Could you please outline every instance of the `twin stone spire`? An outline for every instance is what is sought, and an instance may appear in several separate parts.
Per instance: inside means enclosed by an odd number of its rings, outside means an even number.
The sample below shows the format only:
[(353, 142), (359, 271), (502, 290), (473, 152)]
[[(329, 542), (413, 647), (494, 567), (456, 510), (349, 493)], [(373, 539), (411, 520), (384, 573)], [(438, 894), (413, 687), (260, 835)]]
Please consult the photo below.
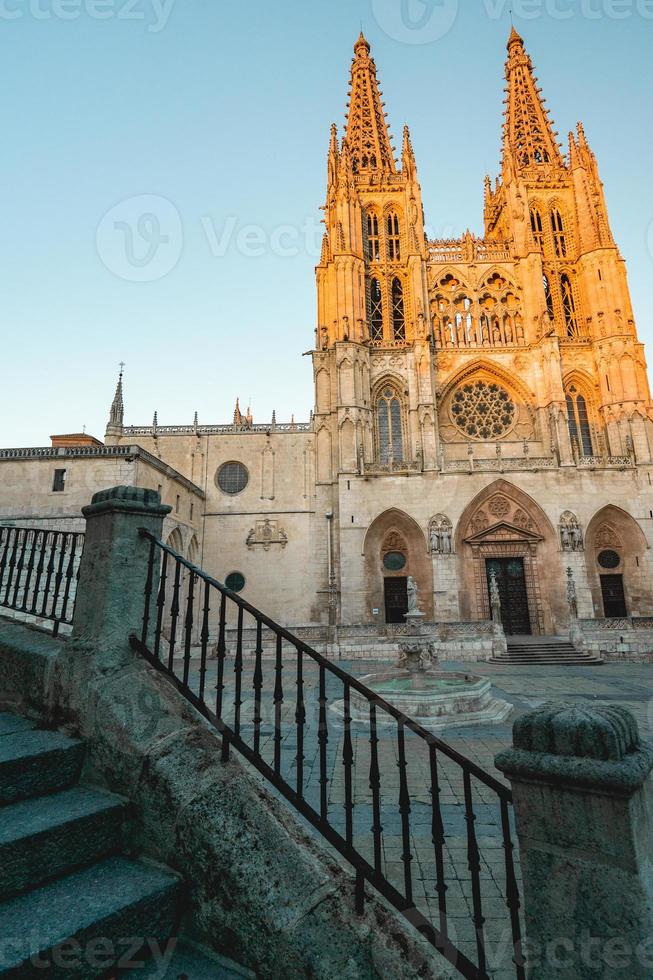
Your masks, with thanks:
[[(329, 158), (329, 184), (335, 184), (338, 172), (350, 170), (353, 175), (365, 176), (375, 182), (397, 175), (398, 169), (376, 68), (369, 43), (361, 32), (354, 46), (348, 97), (345, 136), (339, 149), (336, 125), (332, 125)], [(507, 84), (504, 116), (503, 165), (519, 173), (544, 165), (564, 168), (566, 164), (535, 75), (532, 61), (525, 49), (522, 37), (513, 26), (508, 42), (508, 57), (505, 71)], [(408, 130), (405, 126), (402, 159), (402, 168), (414, 163)], [(573, 136), (569, 162), (578, 147)]]

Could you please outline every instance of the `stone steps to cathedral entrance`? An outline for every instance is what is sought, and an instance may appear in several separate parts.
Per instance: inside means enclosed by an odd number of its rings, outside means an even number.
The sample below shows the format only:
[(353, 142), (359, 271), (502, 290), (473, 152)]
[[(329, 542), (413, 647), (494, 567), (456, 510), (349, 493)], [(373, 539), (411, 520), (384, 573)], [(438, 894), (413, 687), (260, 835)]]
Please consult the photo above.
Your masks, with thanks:
[(599, 658), (579, 651), (568, 641), (562, 638), (537, 636), (531, 637), (516, 637), (508, 637), (507, 644), (507, 654), (489, 659), (488, 663), (515, 666), (600, 666), (604, 662)]
[(18, 716), (0, 713), (0, 978), (54, 976), (60, 980), (123, 976), (140, 977), (235, 980), (254, 974), (210, 953), (198, 952), (178, 942), (177, 936), (183, 896), (183, 882), (168, 869), (125, 856), (129, 803), (122, 798), (79, 782), (85, 753), (84, 744), (54, 731), (39, 730), (34, 723)]

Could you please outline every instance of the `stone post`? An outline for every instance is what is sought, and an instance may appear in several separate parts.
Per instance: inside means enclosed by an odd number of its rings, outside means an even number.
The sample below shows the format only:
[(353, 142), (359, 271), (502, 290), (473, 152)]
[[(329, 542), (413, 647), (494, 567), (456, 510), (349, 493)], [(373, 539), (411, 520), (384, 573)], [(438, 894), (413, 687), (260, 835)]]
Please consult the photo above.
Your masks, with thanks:
[(547, 704), (518, 718), (513, 728), (513, 748), (499, 753), (494, 764), (511, 779), (523, 879), (523, 896), (527, 939), (524, 949), (529, 980), (605, 980), (624, 975), (630, 980), (650, 980), (653, 971), (653, 782), (649, 775), (653, 765), (653, 750), (640, 743), (636, 720), (625, 708), (610, 706), (589, 707), (565, 704)]
[[(86, 535), (80, 568), (72, 636), (73, 646), (92, 647), (96, 669), (101, 671), (118, 665), (129, 653), (129, 637), (132, 631), (140, 635), (143, 618), (145, 585), (147, 577), (150, 543), (139, 535), (139, 528), (144, 527), (160, 539), (164, 518), (172, 508), (161, 504), (159, 493), (146, 488), (119, 486), (95, 493), (90, 504), (82, 510), (86, 520)], [(155, 597), (158, 581), (158, 560), (154, 569), (153, 593)]]

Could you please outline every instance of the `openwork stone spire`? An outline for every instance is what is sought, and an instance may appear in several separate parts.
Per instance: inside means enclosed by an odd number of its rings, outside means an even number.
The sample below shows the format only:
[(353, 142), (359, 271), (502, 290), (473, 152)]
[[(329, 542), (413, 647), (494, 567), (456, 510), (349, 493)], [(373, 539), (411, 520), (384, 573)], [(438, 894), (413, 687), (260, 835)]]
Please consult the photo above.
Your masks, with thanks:
[(119, 376), (115, 394), (110, 410), (109, 423), (110, 426), (122, 427), (124, 418), (123, 388), (122, 384), (124, 363), (121, 362)]
[(352, 63), (350, 100), (346, 131), (346, 136), (354, 173), (369, 174), (396, 174), (396, 165), (377, 78), (375, 61), (370, 57), (370, 45), (361, 33), (354, 47), (354, 58)]
[(549, 117), (541, 91), (538, 87), (531, 59), (525, 50), (523, 40), (513, 26), (508, 43), (508, 58), (506, 66), (507, 92), (507, 104), (504, 134), (504, 165), (509, 152), (517, 171), (548, 164), (563, 167), (564, 163)]

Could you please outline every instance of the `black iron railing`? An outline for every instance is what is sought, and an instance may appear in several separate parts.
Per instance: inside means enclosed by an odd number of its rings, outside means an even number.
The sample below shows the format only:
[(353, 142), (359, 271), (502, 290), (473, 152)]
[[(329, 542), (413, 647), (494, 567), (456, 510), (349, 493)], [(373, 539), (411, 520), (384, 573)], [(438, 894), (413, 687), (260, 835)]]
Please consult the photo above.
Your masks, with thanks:
[(0, 607), (52, 622), (53, 635), (57, 635), (61, 624), (72, 624), (78, 573), (84, 539), (84, 533), (24, 527), (0, 526)]
[[(179, 690), (222, 734), (222, 759), (226, 760), (232, 746), (350, 863), (356, 874), (355, 906), (362, 911), (367, 882), (408, 919), (467, 979), (485, 980), (508, 966), (519, 980), (525, 977), (521, 948), (520, 899), (512, 838), (511, 793), (508, 787), (386, 702), (360, 682), (144, 530), (140, 532), (151, 543), (141, 636), (132, 635), (131, 645), (174, 682)], [(273, 656), (263, 657), (263, 629), (271, 630), (276, 639)], [(244, 651), (243, 630), (255, 626), (256, 642), (253, 654)], [(499, 945), (504, 955), (500, 966), (493, 959)], [(209, 643), (215, 627), (218, 644)]]

